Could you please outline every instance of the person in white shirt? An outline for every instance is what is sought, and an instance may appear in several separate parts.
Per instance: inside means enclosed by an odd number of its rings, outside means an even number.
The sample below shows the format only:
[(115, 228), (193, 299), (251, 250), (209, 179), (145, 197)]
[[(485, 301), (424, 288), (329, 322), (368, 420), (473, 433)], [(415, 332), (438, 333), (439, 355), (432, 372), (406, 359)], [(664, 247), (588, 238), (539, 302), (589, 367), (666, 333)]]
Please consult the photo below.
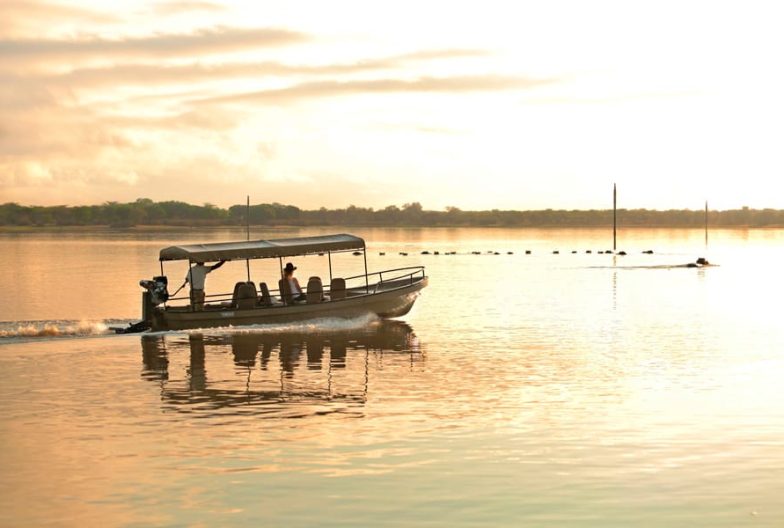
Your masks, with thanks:
[(185, 282), (190, 284), (190, 295), (192, 310), (197, 311), (203, 310), (205, 297), (204, 291), (207, 274), (223, 265), (226, 261), (221, 259), (217, 264), (210, 266), (206, 266), (203, 262), (199, 262), (194, 266), (190, 268), (185, 278)]
[(286, 264), (286, 265), (283, 271), (283, 280), (287, 281), (291, 293), (292, 301), (304, 301), (306, 298), (298, 281), (293, 275), (293, 273), (297, 268), (290, 262)]

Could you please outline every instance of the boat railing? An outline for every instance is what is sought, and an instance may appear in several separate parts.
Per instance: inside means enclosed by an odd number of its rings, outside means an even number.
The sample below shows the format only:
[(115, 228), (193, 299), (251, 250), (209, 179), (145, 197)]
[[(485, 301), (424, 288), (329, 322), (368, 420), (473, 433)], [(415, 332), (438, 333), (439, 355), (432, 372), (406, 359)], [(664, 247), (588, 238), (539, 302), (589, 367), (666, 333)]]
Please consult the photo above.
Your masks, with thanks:
[[(365, 281), (366, 274), (358, 275), (346, 278), (347, 288), (352, 289), (368, 288), (367, 293), (375, 293), (382, 285), (397, 282), (401, 282), (407, 284), (411, 284), (425, 278), (424, 266), (412, 266), (367, 273), (367, 281)], [(349, 282), (354, 282), (361, 283), (354, 286), (349, 287)], [(377, 276), (377, 280), (371, 282), (371, 278), (375, 279)]]
[[(413, 266), (409, 267), (391, 269), (368, 273), (367, 277), (363, 274), (345, 278), (346, 284), (346, 289), (359, 293), (371, 294), (376, 293), (386, 284), (400, 283), (401, 286), (413, 284), (425, 278), (424, 266)], [(213, 306), (230, 306), (235, 301), (233, 292), (228, 293), (205, 294), (205, 302)], [(168, 298), (167, 304), (178, 301), (190, 302), (190, 296), (188, 294), (177, 297)], [(273, 299), (281, 299), (281, 293), (279, 289), (269, 289), (270, 294)], [(324, 294), (329, 294), (332, 284), (324, 284)], [(259, 297), (261, 292), (256, 292)]]
[[(205, 304), (209, 304), (212, 308), (222, 305), (228, 307), (234, 303), (234, 292), (228, 293), (205, 294)], [(167, 304), (178, 301), (182, 301), (190, 304), (190, 295), (185, 295), (183, 296), (168, 298)], [(273, 300), (282, 298), (278, 289), (270, 289), (269, 291)], [(257, 297), (260, 297), (260, 292), (257, 292)]]

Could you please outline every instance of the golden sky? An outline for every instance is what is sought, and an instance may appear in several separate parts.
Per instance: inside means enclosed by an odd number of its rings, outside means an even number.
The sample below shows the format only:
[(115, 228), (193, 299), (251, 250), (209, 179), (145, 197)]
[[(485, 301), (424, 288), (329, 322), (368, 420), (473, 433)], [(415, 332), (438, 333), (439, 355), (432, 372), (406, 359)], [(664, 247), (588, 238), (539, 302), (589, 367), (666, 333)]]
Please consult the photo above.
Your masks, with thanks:
[(784, 158), (781, 141), (784, 124), (784, 70), (782, 66), (784, 4), (776, 1), (406, 1), (102, 1), (58, 2), (4, 0), (0, 2), (0, 202), (31, 204), (89, 204), (145, 198), (219, 204), (279, 202), (305, 208), (358, 206), (378, 208), (418, 201), (428, 210), (454, 206), (464, 209), (610, 208), (613, 181), (618, 183), (620, 204), (625, 207), (700, 209), (707, 199), (713, 208), (784, 207)]

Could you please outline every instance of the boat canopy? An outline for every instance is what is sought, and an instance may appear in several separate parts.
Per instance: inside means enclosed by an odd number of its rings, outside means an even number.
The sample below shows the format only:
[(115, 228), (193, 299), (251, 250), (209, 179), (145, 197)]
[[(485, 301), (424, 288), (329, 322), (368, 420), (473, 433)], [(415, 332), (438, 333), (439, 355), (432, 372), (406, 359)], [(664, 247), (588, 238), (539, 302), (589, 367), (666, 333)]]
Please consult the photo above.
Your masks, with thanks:
[(186, 260), (193, 262), (206, 262), (224, 260), (240, 260), (285, 257), (332, 251), (343, 251), (365, 249), (365, 243), (363, 239), (349, 234), (335, 234), (333, 235), (267, 240), (244, 241), (173, 246), (162, 249), (159, 257), (159, 261)]

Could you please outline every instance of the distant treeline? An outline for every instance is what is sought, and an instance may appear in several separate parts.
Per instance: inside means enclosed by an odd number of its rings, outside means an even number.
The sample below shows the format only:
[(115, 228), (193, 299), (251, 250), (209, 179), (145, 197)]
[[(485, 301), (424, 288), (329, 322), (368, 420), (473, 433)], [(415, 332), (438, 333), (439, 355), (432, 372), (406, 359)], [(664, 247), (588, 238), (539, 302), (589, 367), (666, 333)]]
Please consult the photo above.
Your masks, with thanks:
[[(520, 227), (601, 227), (613, 225), (613, 210), (538, 210), (526, 211), (504, 210), (464, 211), (452, 206), (442, 211), (425, 210), (416, 201), (399, 207), (392, 205), (382, 209), (365, 208), (352, 206), (344, 209), (330, 209), (304, 210), (294, 206), (276, 203), (251, 205), (249, 209), (250, 225), (339, 226), (497, 226)], [(155, 202), (149, 199), (139, 199), (130, 203), (108, 202), (100, 205), (84, 206), (25, 206), (14, 203), (0, 204), (0, 226), (102, 226), (129, 227), (141, 225), (182, 226), (240, 226), (246, 224), (248, 211), (245, 205), (236, 205), (223, 209), (211, 204), (195, 205), (174, 201)], [(705, 222), (705, 210), (675, 210), (619, 209), (617, 213), (619, 226), (674, 227), (702, 227)], [(784, 210), (766, 209), (752, 209), (745, 207), (741, 209), (709, 212), (708, 221), (711, 226), (784, 227)]]

